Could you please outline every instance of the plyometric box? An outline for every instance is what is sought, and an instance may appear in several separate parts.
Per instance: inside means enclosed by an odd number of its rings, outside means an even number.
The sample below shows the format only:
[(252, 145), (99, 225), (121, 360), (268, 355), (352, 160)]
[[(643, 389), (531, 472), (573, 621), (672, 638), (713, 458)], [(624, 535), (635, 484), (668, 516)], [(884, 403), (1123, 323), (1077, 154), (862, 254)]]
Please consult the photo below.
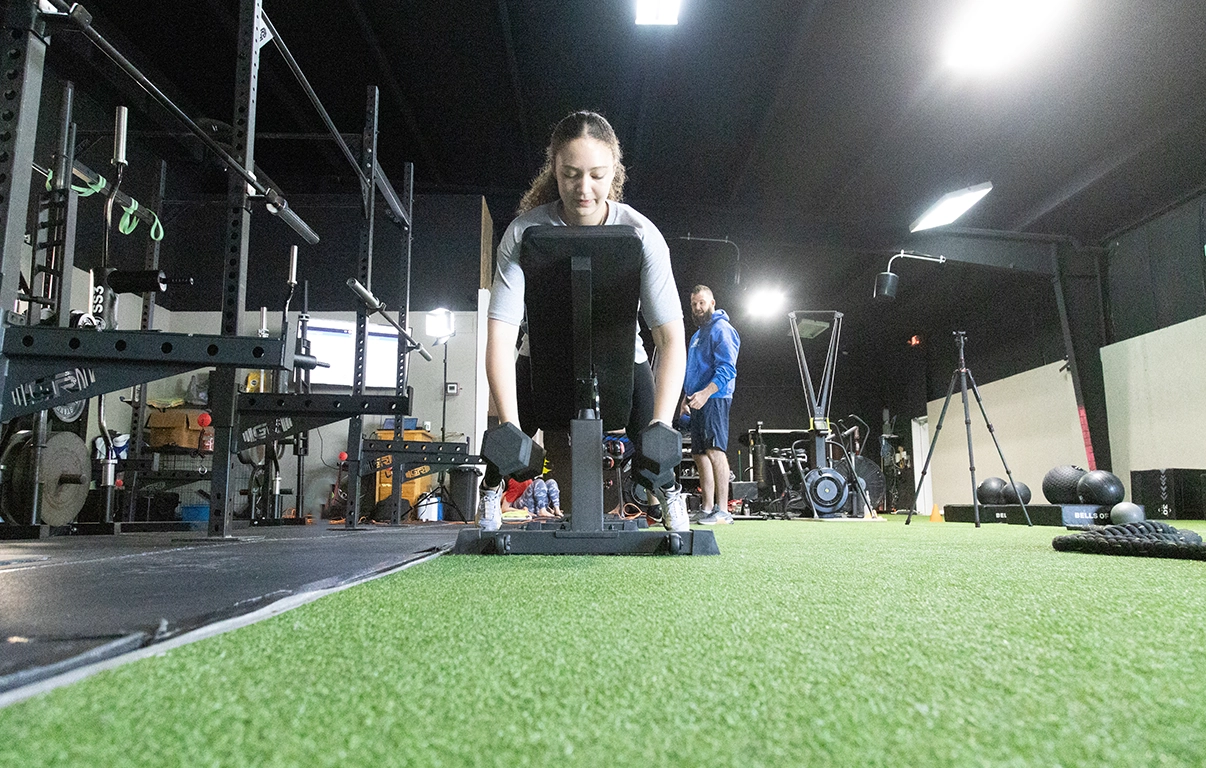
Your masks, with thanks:
[[(1019, 525), (1027, 525), (1026, 512), (1033, 525), (1068, 527), (1095, 525), (1110, 525), (1111, 506), (1078, 504), (1052, 505), (1030, 504), (1024, 508), (1020, 505), (980, 505), (980, 523), (1003, 523)], [(959, 522), (974, 523), (974, 505), (945, 505), (944, 517), (947, 522)]]
[(1134, 502), (1144, 506), (1149, 510), (1149, 519), (1166, 520), (1206, 519), (1206, 469), (1154, 469), (1131, 471), (1131, 495)]

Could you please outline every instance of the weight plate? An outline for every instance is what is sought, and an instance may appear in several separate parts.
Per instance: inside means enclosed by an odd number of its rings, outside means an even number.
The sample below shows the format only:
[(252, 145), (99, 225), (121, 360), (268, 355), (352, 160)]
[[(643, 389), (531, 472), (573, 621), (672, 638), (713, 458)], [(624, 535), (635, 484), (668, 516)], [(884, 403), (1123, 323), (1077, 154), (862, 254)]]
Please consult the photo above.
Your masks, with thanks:
[(28, 525), (32, 519), (32, 469), (31, 465), (32, 453), (30, 449), (33, 437), (31, 431), (23, 430), (16, 433), (6, 446), (3, 453), (4, 470), (0, 512), (7, 524)]
[(267, 452), (264, 445), (260, 445), (241, 450), (236, 454), (240, 462), (245, 465), (254, 466), (262, 466), (266, 460)]
[(42, 483), (40, 520), (52, 526), (62, 526), (70, 524), (80, 512), (87, 498), (91, 479), (91, 463), (86, 445), (82, 439), (70, 432), (56, 432), (50, 436), (41, 455), (39, 478)]
[(77, 401), (58, 406), (53, 407), (52, 412), (61, 423), (72, 423), (78, 420), (84, 413), (86, 409), (88, 400), (82, 399)]

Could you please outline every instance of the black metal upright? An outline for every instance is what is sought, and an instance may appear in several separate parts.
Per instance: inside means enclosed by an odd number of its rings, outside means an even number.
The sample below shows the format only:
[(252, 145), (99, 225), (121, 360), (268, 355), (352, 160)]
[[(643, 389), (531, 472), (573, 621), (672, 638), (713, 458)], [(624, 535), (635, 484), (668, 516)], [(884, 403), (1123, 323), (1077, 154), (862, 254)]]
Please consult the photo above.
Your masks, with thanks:
[[(37, 0), (14, 0), (8, 4), (5, 19), (5, 47), (0, 78), (4, 85), (0, 111), (0, 224), (3, 228), (3, 244), (0, 259), (0, 335), (14, 310), (19, 290), (22, 253), (30, 198), (29, 170), (33, 163), (47, 41), (44, 22), (39, 19)], [(0, 363), (0, 391), (6, 390), (7, 360)]]
[[(375, 86), (369, 86), (366, 100), (364, 129), (361, 148), (361, 171), (368, 184), (362, 185), (363, 208), (357, 269), (357, 280), (371, 291), (371, 282), (376, 190), (374, 185), (378, 129), (378, 114), (379, 92)], [(361, 504), (361, 476), (363, 416), (358, 413), (349, 419), (347, 447), (348, 489), (346, 528), (353, 529), (357, 527)], [(362, 302), (357, 307), (355, 355), (352, 396), (363, 395), (366, 385), (368, 310)]]
[[(404, 229), (405, 237), (402, 257), (400, 261), (400, 282), (403, 286), (402, 301), (398, 309), (400, 325), (404, 328), (411, 329), (409, 320), (411, 259), (413, 232), (413, 193), (414, 171), (413, 164), (406, 162), (403, 183), (406, 221), (401, 224)], [(408, 396), (409, 346), (406, 340), (399, 336), (398, 345), (398, 360), (396, 394), (400, 396)]]
[[(34, 236), (27, 323), (32, 326), (53, 320), (59, 327), (68, 327), (71, 313), (63, 310), (63, 297), (70, 299), (74, 255), (75, 233), (78, 210), (78, 194), (72, 189), (71, 181), (74, 164), (75, 126), (73, 119), (74, 87), (70, 81), (63, 86), (58, 129), (58, 141), (52, 165), (47, 194), (42, 198), (45, 208), (44, 222), (40, 220), (29, 230), (36, 233), (44, 226), (44, 237)], [(45, 311), (50, 317), (42, 317)]]
[[(126, 495), (127, 507), (124, 520), (131, 523), (136, 516), (137, 498), (137, 472), (138, 460), (142, 458), (145, 426), (147, 415), (147, 398), (149, 391), (146, 383), (137, 385), (132, 418), (128, 456), (135, 461), (130, 465), (136, 468), (127, 470), (126, 483), (129, 489)], [(154, 291), (149, 291), (142, 294), (142, 307), (140, 329), (144, 331), (153, 330), (156, 304), (156, 295)], [(157, 187), (151, 201), (151, 210), (161, 211), (166, 192), (166, 181), (167, 169), (166, 162), (161, 159), (159, 167), (159, 178)], [(145, 270), (159, 271), (160, 241), (150, 236), (147, 241), (144, 263)]]
[[(230, 537), (233, 511), (236, 499), (230, 480), (237, 460), (235, 435), (238, 370), (232, 367), (218, 367), (211, 375), (209, 406), (215, 435), (209, 530), (209, 537)], [(263, 22), (261, 0), (240, 0), (239, 32), (232, 143), (233, 156), (243, 168), (254, 168), (254, 155), (256, 104), (260, 49), (267, 30)], [(238, 336), (244, 311), (251, 212), (247, 184), (242, 178), (232, 174), (228, 183), (227, 232), (223, 257), (221, 320), (221, 336)]]

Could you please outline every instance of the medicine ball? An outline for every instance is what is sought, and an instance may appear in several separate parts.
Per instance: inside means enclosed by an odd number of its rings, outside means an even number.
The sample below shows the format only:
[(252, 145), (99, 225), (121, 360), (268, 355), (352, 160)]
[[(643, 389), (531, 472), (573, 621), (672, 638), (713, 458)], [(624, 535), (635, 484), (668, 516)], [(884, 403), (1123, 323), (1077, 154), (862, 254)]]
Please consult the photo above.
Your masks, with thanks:
[(1110, 472), (1102, 470), (1094, 470), (1087, 473), (1081, 477), (1077, 483), (1077, 491), (1080, 501), (1085, 504), (1114, 505), (1124, 500), (1125, 490), (1121, 480), (1117, 476)]
[(1015, 494), (1014, 486), (1006, 482), (1002, 492), (1003, 503), (1010, 504), (1018, 504), (1020, 495), (1020, 503), (1025, 504), (1031, 503), (1032, 493), (1028, 486), (1021, 482), (1015, 482), (1017, 490)]
[(1079, 503), (1077, 487), (1078, 482), (1085, 473), (1084, 469), (1071, 465), (1061, 465), (1053, 468), (1045, 476), (1042, 483), (1043, 494), (1050, 504), (1074, 504)]
[(977, 498), (981, 504), (1001, 504), (1005, 502), (1002, 496), (1002, 491), (1006, 484), (1004, 479), (997, 477), (990, 477), (982, 481), (977, 488), (976, 493)]
[(1143, 508), (1136, 504), (1124, 501), (1115, 504), (1111, 510), (1110, 519), (1112, 524), (1119, 525), (1145, 521), (1145, 514)]

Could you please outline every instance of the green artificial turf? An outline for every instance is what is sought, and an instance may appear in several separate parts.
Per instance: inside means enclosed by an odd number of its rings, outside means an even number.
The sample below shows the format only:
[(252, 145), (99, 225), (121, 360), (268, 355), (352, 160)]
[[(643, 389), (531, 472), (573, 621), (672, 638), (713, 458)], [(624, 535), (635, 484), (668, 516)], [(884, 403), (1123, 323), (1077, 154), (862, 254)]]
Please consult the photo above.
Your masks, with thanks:
[(444, 557), (337, 594), (267, 621), (110, 671), (0, 711), (0, 765), (415, 765), (647, 766), (1202, 765), (1206, 760), (1206, 563), (1055, 552), (1050, 541), (1062, 529), (891, 521), (882, 523), (745, 522), (715, 531), (722, 556), (693, 558)]

